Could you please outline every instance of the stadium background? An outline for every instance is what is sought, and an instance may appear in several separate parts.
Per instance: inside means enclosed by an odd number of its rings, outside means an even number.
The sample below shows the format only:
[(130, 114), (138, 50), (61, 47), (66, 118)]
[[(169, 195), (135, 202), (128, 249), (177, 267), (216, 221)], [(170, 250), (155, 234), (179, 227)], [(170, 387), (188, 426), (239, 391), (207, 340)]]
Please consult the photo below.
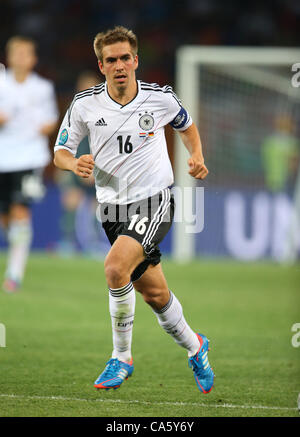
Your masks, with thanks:
[[(144, 1), (131, 0), (124, 5), (123, 1), (116, 0), (112, 2), (104, 0), (71, 1), (67, 0), (47, 2), (36, 0), (12, 0), (1, 2), (1, 14), (5, 19), (0, 29), (1, 41), (0, 62), (5, 63), (5, 42), (11, 35), (20, 34), (31, 36), (38, 41), (39, 59), (37, 71), (54, 82), (61, 119), (73, 96), (77, 77), (84, 69), (98, 72), (96, 60), (92, 47), (93, 37), (99, 31), (122, 23), (134, 30), (139, 38), (139, 55), (141, 60), (137, 76), (145, 81), (175, 85), (175, 57), (177, 47), (188, 44), (223, 46), (257, 46), (298, 47), (300, 37), (297, 28), (300, 12), (298, 2), (281, 0), (263, 2), (255, 1), (243, 3), (242, 9), (239, 1), (186, 0)], [(253, 191), (253, 187), (261, 180), (263, 171), (257, 156), (245, 149), (231, 150), (230, 157), (225, 151), (220, 159), (221, 150), (213, 150), (207, 146), (203, 133), (204, 150), (211, 174), (204, 187), (216, 186), (214, 192), (207, 190), (206, 209), (215, 211), (214, 215), (205, 218), (205, 223), (210, 223), (196, 239), (197, 254), (208, 256), (227, 256), (245, 259), (258, 259), (277, 255), (272, 253), (272, 233), (250, 251), (246, 248), (239, 250), (243, 242), (238, 240), (232, 249), (226, 243), (226, 231), (224, 221), (224, 204), (228, 189), (241, 187), (243, 180), (238, 176), (244, 174), (249, 165), (259, 167), (247, 186), (251, 188), (244, 197), (249, 214), (244, 226), (250, 236), (253, 216), (251, 210), (257, 190), (266, 188), (262, 184)], [(57, 173), (52, 163), (47, 168), (45, 174), (47, 193), (43, 201), (35, 205), (33, 210), (34, 232), (33, 249), (52, 251), (59, 250), (62, 239), (62, 206)], [(76, 240), (74, 244), (76, 250), (90, 252), (91, 242), (98, 240), (92, 251), (104, 254), (108, 247), (99, 232), (98, 224), (93, 220), (94, 214), (92, 205), (82, 204), (76, 215)], [(166, 129), (171, 162), (174, 162), (174, 139), (172, 129)], [(172, 231), (162, 245), (164, 253), (170, 253), (172, 246)], [(4, 236), (0, 234), (0, 246), (5, 247)], [(49, 142), (52, 149), (55, 139), (54, 134)], [(99, 74), (99, 83), (104, 78)]]

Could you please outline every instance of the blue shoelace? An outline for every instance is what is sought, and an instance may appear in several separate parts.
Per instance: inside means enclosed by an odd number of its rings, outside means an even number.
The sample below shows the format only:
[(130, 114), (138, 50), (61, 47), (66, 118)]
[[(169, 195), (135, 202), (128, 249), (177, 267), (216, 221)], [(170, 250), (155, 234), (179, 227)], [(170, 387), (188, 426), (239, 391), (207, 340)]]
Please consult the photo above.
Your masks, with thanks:
[(120, 369), (120, 364), (119, 360), (115, 358), (116, 359), (111, 358), (107, 363), (106, 362), (107, 366), (103, 373), (102, 377), (106, 376), (109, 380), (110, 377), (114, 377), (116, 374)]
[(202, 358), (201, 360), (200, 356), (198, 362), (196, 356), (194, 356), (190, 358), (188, 362), (190, 368), (192, 367), (197, 376), (201, 379), (205, 378), (207, 375), (206, 371), (210, 369), (210, 364), (205, 370), (202, 362)]

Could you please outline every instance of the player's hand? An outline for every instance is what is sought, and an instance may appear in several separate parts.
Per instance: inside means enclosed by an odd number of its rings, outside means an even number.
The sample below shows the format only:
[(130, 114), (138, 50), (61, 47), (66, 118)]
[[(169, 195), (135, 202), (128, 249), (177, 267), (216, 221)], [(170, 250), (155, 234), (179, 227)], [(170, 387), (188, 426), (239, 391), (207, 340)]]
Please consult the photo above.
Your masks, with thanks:
[(202, 156), (194, 156), (192, 155), (188, 160), (189, 170), (189, 174), (195, 178), (198, 179), (204, 179), (207, 175), (209, 172), (205, 164), (204, 165), (204, 160)]
[(84, 178), (88, 178), (92, 174), (95, 163), (94, 162), (93, 156), (90, 154), (84, 154), (86, 155), (81, 155), (79, 158), (74, 161), (73, 171), (76, 175), (81, 177)]

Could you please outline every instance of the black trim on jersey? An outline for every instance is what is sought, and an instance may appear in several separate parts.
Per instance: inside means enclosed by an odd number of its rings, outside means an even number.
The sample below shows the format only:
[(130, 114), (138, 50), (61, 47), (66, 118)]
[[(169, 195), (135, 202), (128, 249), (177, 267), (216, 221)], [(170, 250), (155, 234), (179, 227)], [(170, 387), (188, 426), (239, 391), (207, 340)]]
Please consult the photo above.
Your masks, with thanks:
[(172, 96), (176, 101), (181, 108), (182, 106), (182, 104), (180, 100), (177, 96), (173, 91), (171, 86), (167, 85), (163, 87), (161, 87), (157, 84), (151, 84), (143, 82), (141, 82), (141, 90), (145, 90), (158, 92), (162, 92), (166, 94), (166, 93), (170, 93)]
[(155, 83), (149, 83), (141, 81), (141, 86), (144, 86), (154, 88), (160, 88), (161, 90), (168, 89), (172, 90), (172, 87), (169, 85), (160, 86), (159, 84)]
[(73, 101), (75, 101), (79, 99), (90, 95), (97, 94), (101, 93), (104, 89), (104, 84), (101, 84), (90, 88), (85, 91), (75, 94)]
[(139, 86), (137, 81), (136, 80), (137, 87), (137, 91), (135, 95), (132, 100), (131, 100), (127, 103), (124, 105), (121, 104), (115, 100), (111, 97), (108, 90), (108, 86), (106, 86), (106, 89), (108, 97), (114, 102), (118, 104), (120, 106), (120, 110), (121, 109), (133, 102), (137, 96), (139, 92)]
[(100, 84), (94, 86), (81, 91), (75, 94), (74, 98), (80, 97), (81, 95), (95, 91), (99, 90), (100, 89), (104, 86), (104, 83), (100, 83)]
[(68, 110), (68, 125), (70, 128), (71, 124), (71, 113), (74, 105), (76, 101), (84, 97), (101, 94), (105, 89), (104, 83), (100, 83), (102, 84), (97, 85), (79, 93), (75, 94), (75, 95), (71, 104)]
[(169, 90), (173, 91), (172, 87), (169, 85), (160, 86), (159, 84), (155, 83), (149, 83), (141, 81), (141, 86), (144, 86), (157, 89), (158, 87), (161, 90)]
[(145, 86), (155, 88), (161, 88), (162, 90), (162, 87), (156, 83), (148, 83), (141, 81), (140, 84), (141, 82), (141, 86)]
[(169, 94), (173, 95), (172, 96), (178, 104), (181, 108), (182, 107), (182, 103), (181, 102), (172, 91), (164, 91), (160, 89), (156, 89), (143, 87), (143, 88), (140, 89), (144, 90), (148, 90), (158, 92), (156, 91), (161, 92), (163, 92), (165, 94), (169, 93)]

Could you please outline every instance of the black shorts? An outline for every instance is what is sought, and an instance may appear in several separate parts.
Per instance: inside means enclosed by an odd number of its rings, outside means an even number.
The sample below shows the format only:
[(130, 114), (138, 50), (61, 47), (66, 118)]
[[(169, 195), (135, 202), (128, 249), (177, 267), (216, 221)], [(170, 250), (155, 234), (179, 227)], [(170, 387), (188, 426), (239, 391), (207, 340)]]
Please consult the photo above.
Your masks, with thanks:
[(155, 195), (146, 199), (125, 205), (101, 204), (100, 210), (102, 225), (111, 244), (111, 246), (120, 235), (126, 235), (132, 237), (143, 246), (145, 256), (145, 260), (137, 266), (131, 276), (132, 281), (139, 279), (146, 270), (150, 264), (155, 265), (159, 264), (161, 256), (159, 245), (171, 227), (174, 215), (174, 198), (169, 189), (167, 188)]
[(15, 204), (23, 205), (29, 207), (32, 201), (36, 198), (40, 196), (44, 188), (42, 181), (41, 169), (35, 170), (28, 170), (13, 172), (0, 173), (0, 213), (8, 213), (11, 206)]

